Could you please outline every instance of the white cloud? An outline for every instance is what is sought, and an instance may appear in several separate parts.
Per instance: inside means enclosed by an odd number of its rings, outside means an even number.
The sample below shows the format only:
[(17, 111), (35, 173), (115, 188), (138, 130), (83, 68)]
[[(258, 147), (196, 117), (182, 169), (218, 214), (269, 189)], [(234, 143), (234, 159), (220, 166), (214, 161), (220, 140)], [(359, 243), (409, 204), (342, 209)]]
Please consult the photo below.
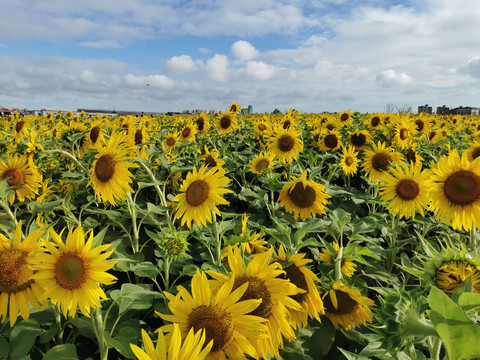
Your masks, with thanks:
[(412, 83), (412, 78), (404, 72), (398, 73), (391, 69), (390, 69), (379, 72), (376, 76), (375, 80), (377, 84), (383, 87), (387, 87), (400, 86)]
[(259, 55), (259, 51), (247, 41), (246, 41), (241, 40), (236, 42), (231, 46), (231, 50), (233, 54), (242, 60), (250, 60), (255, 58)]
[(226, 80), (227, 76), (228, 60), (226, 56), (224, 55), (215, 54), (215, 56), (209, 59), (206, 64), (205, 69), (210, 78), (217, 81), (222, 82)]
[(480, 56), (474, 56), (464, 65), (459, 68), (458, 71), (461, 74), (466, 74), (476, 78), (480, 78)]
[(192, 59), (190, 55), (181, 55), (179, 56), (175, 56), (169, 59), (166, 63), (163, 69), (163, 72), (173, 75), (187, 75), (197, 71), (198, 69), (195, 63)]
[(261, 61), (248, 61), (247, 63), (246, 70), (247, 74), (254, 78), (262, 80), (265, 80), (270, 78), (274, 76), (275, 72), (275, 71), (274, 67)]
[(125, 81), (127, 85), (136, 88), (141, 88), (150, 87), (159, 89), (164, 90), (171, 90), (174, 86), (174, 81), (164, 75), (153, 75), (143, 76), (139, 75), (127, 74), (125, 77)]

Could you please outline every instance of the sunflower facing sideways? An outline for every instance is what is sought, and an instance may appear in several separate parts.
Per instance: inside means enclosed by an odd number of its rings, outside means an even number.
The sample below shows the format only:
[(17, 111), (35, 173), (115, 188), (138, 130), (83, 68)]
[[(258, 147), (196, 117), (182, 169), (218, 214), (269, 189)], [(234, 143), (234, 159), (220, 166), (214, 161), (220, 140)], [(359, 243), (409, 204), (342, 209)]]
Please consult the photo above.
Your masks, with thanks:
[(330, 196), (325, 191), (325, 186), (314, 181), (307, 180), (307, 170), (305, 170), (299, 178), (292, 176), (293, 181), (291, 181), (284, 185), (280, 193), (279, 198), (280, 205), (285, 207), (286, 211), (298, 216), (304, 221), (310, 216), (322, 215), (326, 213), (326, 208), (327, 200)]
[(403, 156), (390, 147), (386, 147), (386, 143), (383, 143), (379, 141), (378, 144), (373, 144), (373, 149), (365, 149), (365, 157), (364, 161), (363, 168), (366, 172), (370, 181), (379, 183), (378, 182), (385, 177), (386, 173), (392, 165), (394, 163), (400, 162), (403, 158)]
[[(335, 241), (330, 243), (331, 249), (323, 248), (321, 253), (319, 254), (318, 259), (323, 262), (333, 265), (335, 265), (335, 259), (337, 256), (339, 249), (339, 244)], [(356, 269), (357, 265), (355, 263), (353, 258), (346, 256), (342, 256), (341, 263), (341, 271), (344, 275), (348, 277), (352, 277)]]
[(213, 339), (213, 344), (209, 353), (206, 358), (213, 360), (223, 360), (227, 358), (232, 360), (245, 359), (245, 354), (258, 359), (257, 352), (247, 339), (251, 337), (265, 336), (266, 328), (264, 324), (266, 320), (258, 316), (250, 315), (262, 302), (258, 299), (242, 299), (249, 285), (246, 283), (234, 288), (234, 279), (229, 279), (214, 293), (204, 272), (197, 271), (191, 281), (191, 294), (182, 286), (177, 287), (178, 292), (176, 296), (167, 292), (163, 292), (169, 301), (168, 305), (171, 315), (156, 313), (163, 319), (173, 324), (165, 325), (160, 330), (172, 333), (176, 322), (184, 339), (191, 330), (198, 332), (203, 330), (206, 337), (205, 343), (209, 344)]
[(25, 156), (16, 154), (14, 155), (7, 155), (6, 161), (0, 161), (0, 180), (5, 180), (9, 186), (15, 187), (13, 190), (13, 194), (8, 197), (9, 204), (13, 204), (15, 197), (21, 202), (33, 199), (38, 194), (38, 190), (41, 186), (42, 179), (37, 170), (31, 167), (28, 163), (28, 158)]
[(221, 196), (232, 191), (223, 187), (231, 181), (215, 168), (210, 168), (207, 172), (207, 166), (203, 164), (199, 170), (194, 167), (192, 172), (188, 173), (180, 188), (180, 193), (175, 196), (174, 200), (177, 204), (175, 210), (175, 214), (176, 218), (181, 219), (181, 225), (191, 227), (194, 222), (199, 228), (202, 223), (205, 227), (208, 222), (212, 222), (212, 211), (220, 216), (220, 212), (215, 204), (227, 205), (230, 203)]
[[(249, 285), (239, 300), (260, 299), (262, 304), (248, 314), (267, 320), (267, 329), (254, 335), (249, 335), (248, 339), (254, 347), (260, 358), (267, 359), (267, 354), (273, 357), (279, 355), (279, 350), (283, 345), (283, 336), (289, 341), (294, 338), (295, 334), (289, 320), (289, 308), (302, 312), (302, 307), (291, 296), (306, 292), (281, 276), (285, 273), (278, 262), (269, 263), (274, 251), (273, 247), (263, 253), (252, 255), (251, 259), (246, 266), (240, 250), (237, 246), (227, 248), (228, 266), (231, 272), (227, 275), (211, 271), (206, 272), (224, 286), (228, 283), (234, 281), (233, 289), (240, 289), (247, 284)], [(258, 335), (263, 335), (260, 339)]]
[(250, 162), (249, 171), (253, 173), (258, 175), (262, 174), (269, 169), (272, 168), (275, 163), (274, 158), (275, 160), (275, 155), (267, 152), (262, 152), (264, 153), (257, 154)]
[(444, 222), (456, 229), (461, 229), (470, 230), (474, 225), (480, 228), (480, 158), (476, 158), (473, 162), (468, 161), (468, 155), (464, 152), (461, 158), (456, 148), (447, 156), (442, 156), (436, 165), (432, 167), (432, 183), (430, 195), (431, 199), (431, 208), (434, 212), (437, 219)]
[(429, 172), (421, 170), (421, 166), (408, 166), (404, 163), (390, 167), (390, 173), (386, 174), (380, 186), (380, 194), (383, 201), (392, 201), (387, 205), (387, 209), (393, 214), (405, 219), (414, 218), (417, 210), (424, 217), (424, 209), (428, 208), (429, 200), (429, 188), (430, 190)]
[(301, 132), (293, 127), (289, 127), (288, 129), (279, 128), (272, 130), (271, 135), (268, 139), (268, 150), (273, 154), (277, 155), (280, 160), (283, 164), (290, 163), (298, 157), (299, 153), (303, 151), (303, 142), (300, 138)]
[(308, 317), (315, 319), (320, 322), (320, 315), (324, 315), (323, 303), (315, 283), (321, 281), (306, 265), (314, 261), (310, 259), (305, 259), (305, 253), (299, 253), (287, 256), (284, 248), (281, 244), (278, 253), (274, 257), (273, 261), (277, 261), (282, 264), (288, 264), (283, 269), (285, 273), (284, 277), (301, 289), (306, 292), (290, 296), (301, 305), (302, 310), (289, 309), (291, 322), (295, 329), (305, 328), (308, 321)]
[(104, 202), (116, 205), (116, 200), (123, 200), (127, 197), (127, 192), (134, 192), (129, 184), (132, 180), (133, 175), (129, 170), (130, 167), (135, 167), (139, 166), (129, 161), (136, 157), (136, 149), (130, 145), (126, 138), (125, 134), (123, 133), (113, 133), (108, 142), (102, 147), (98, 149), (98, 153), (95, 157), (96, 159), (93, 163), (91, 171), (91, 178), (87, 185), (87, 187), (91, 184), (95, 192), (95, 197), (100, 199)]
[(368, 306), (375, 306), (375, 302), (367, 297), (362, 296), (359, 290), (355, 289), (343, 284), (341, 280), (337, 280), (333, 285), (330, 290), (326, 291), (322, 294), (322, 297), (325, 309), (325, 314), (337, 330), (340, 324), (346, 331), (350, 330), (355, 326), (360, 326), (372, 322), (372, 312)]
[(158, 330), (158, 338), (155, 346), (145, 330), (141, 331), (145, 351), (135, 345), (131, 344), (129, 345), (138, 360), (204, 360), (212, 348), (213, 343), (212, 341), (204, 347), (205, 337), (205, 331), (199, 331), (195, 332), (192, 327), (183, 341), (182, 340), (180, 328), (178, 324), (174, 324), (172, 335), (168, 344), (166, 337), (161, 329)]
[(37, 230), (32, 233), (22, 240), (22, 222), (18, 221), (12, 241), (0, 233), (0, 316), (2, 323), (9, 316), (10, 324), (11, 328), (15, 323), (19, 313), (25, 320), (29, 319), (30, 312), (29, 307), (29, 302), (36, 310), (41, 310), (38, 302), (47, 307), (49, 306), (45, 301), (39, 300), (43, 291), (37, 281), (32, 279), (33, 272), (30, 268), (33, 257), (40, 252), (39, 238), (43, 234), (44, 230)]
[(44, 241), (46, 251), (39, 254), (33, 261), (32, 269), (36, 272), (31, 277), (45, 289), (41, 299), (49, 298), (52, 304), (57, 305), (60, 311), (65, 317), (69, 314), (74, 319), (78, 307), (85, 316), (90, 317), (90, 308), (102, 307), (98, 298), (106, 299), (106, 295), (98, 283), (109, 285), (115, 282), (117, 278), (106, 272), (115, 265), (117, 261), (105, 261), (115, 250), (108, 250), (111, 246), (110, 244), (102, 245), (92, 249), (93, 237), (93, 231), (84, 232), (80, 225), (79, 227), (70, 229), (67, 235), (65, 244), (62, 239), (63, 230), (58, 235), (52, 227), (48, 233), (53, 241)]

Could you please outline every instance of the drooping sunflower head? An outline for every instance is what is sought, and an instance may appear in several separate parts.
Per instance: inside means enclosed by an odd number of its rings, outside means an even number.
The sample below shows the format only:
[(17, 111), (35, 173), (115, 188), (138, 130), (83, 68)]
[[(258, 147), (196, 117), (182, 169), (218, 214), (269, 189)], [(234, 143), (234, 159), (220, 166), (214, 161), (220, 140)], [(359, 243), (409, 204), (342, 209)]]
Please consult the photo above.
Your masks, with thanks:
[(342, 281), (338, 279), (333, 285), (330, 290), (326, 291), (321, 295), (325, 309), (325, 314), (336, 328), (340, 325), (346, 330), (350, 330), (355, 326), (361, 326), (372, 322), (372, 312), (368, 306), (375, 306), (375, 302), (367, 297), (362, 296), (359, 290), (353, 288), (342, 283)]
[[(327, 243), (327, 247), (322, 249), (321, 253), (319, 255), (318, 260), (335, 266), (335, 259), (338, 253), (339, 247), (338, 243), (335, 241), (331, 243), (329, 247)], [(344, 275), (351, 278), (356, 270), (357, 265), (352, 257), (347, 256), (348, 250), (351, 249), (347, 246), (344, 250), (343, 255), (341, 262), (341, 271)]]
[(455, 148), (448, 156), (442, 156), (436, 165), (432, 167), (431, 208), (434, 211), (437, 218), (456, 229), (461, 229), (470, 230), (473, 225), (480, 226), (480, 157), (471, 162), (467, 159), (467, 154), (463, 153), (462, 158)]
[(383, 125), (382, 116), (383, 115), (379, 113), (375, 113), (365, 117), (365, 124), (371, 129), (380, 129)]
[(473, 161), (478, 157), (480, 157), (480, 141), (476, 140), (474, 140), (468, 144), (468, 148), (465, 151), (467, 155), (467, 157), (469, 161)]
[(274, 166), (276, 162), (275, 161), (275, 155), (271, 153), (267, 152), (262, 152), (264, 153), (257, 154), (250, 162), (249, 171), (255, 174), (262, 174), (266, 171)]
[(28, 321), (30, 313), (28, 303), (40, 311), (39, 301), (45, 306), (49, 305), (44, 301), (40, 301), (40, 296), (43, 290), (36, 281), (32, 279), (33, 272), (30, 268), (33, 259), (41, 250), (38, 241), (44, 230), (37, 230), (22, 240), (22, 222), (18, 221), (12, 241), (0, 233), (0, 319), (3, 323), (8, 315), (10, 322), (10, 326), (14, 325), (19, 314)]
[(330, 196), (325, 191), (325, 186), (316, 182), (311, 180), (307, 180), (307, 171), (305, 170), (299, 178), (292, 177), (292, 181), (285, 184), (280, 193), (279, 198), (280, 205), (285, 207), (287, 212), (292, 212), (295, 216), (299, 216), (303, 221), (310, 216), (322, 215), (326, 213), (326, 208), (327, 200)]

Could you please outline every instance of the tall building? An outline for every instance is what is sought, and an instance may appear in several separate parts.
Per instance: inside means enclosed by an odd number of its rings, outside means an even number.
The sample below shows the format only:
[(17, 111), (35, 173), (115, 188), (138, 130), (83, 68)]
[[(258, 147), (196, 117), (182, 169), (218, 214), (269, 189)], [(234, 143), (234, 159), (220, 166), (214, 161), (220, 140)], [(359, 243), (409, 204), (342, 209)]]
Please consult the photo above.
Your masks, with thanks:
[(446, 115), (450, 113), (450, 108), (446, 107), (448, 106), (443, 105), (439, 107), (437, 107), (436, 112), (437, 115)]
[(432, 114), (432, 107), (427, 104), (426, 104), (422, 106), (418, 106), (418, 113), (425, 113)]

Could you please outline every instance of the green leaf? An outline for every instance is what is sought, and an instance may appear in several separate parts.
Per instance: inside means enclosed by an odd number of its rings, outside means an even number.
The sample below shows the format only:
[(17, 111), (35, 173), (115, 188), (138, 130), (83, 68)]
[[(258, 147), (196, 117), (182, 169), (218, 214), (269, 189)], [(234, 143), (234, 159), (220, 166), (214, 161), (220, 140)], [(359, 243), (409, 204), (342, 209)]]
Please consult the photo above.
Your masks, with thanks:
[(113, 348), (126, 358), (131, 359), (135, 359), (135, 356), (131, 349), (129, 343), (136, 344), (138, 336), (137, 332), (134, 328), (128, 327), (123, 327), (116, 336), (112, 338), (109, 332), (104, 332), (104, 336), (106, 344), (109, 348)]
[(447, 351), (449, 358), (458, 360), (475, 358), (480, 356), (480, 343), (476, 340), (480, 338), (480, 328), (471, 321), (463, 310), (448, 297), (447, 295), (437, 288), (433, 287), (432, 288), (428, 298), (431, 310), (429, 316), (439, 335)]
[(77, 356), (76, 348), (74, 344), (61, 344), (63, 345), (58, 345), (52, 348), (47, 352), (43, 358), (43, 360), (73, 360), (78, 359), (78, 354)]
[(149, 290), (139, 285), (126, 283), (121, 286), (121, 290), (115, 290), (110, 293), (111, 298), (117, 302), (119, 307), (119, 315), (123, 313), (128, 310), (140, 310), (149, 309), (153, 303), (154, 297), (162, 297), (161, 293)]
[(458, 305), (466, 312), (480, 308), (480, 294), (476, 293), (469, 293), (465, 292), (460, 295), (458, 299)]
[(351, 218), (351, 216), (344, 210), (340, 208), (335, 208), (329, 215), (329, 216), (339, 228), (341, 231), (346, 224), (350, 222)]
[(7, 356), (9, 352), (9, 345), (7, 339), (3, 338), (5, 337), (0, 337), (0, 359), (7, 359)]
[(348, 351), (344, 350), (340, 348), (337, 348), (344, 354), (347, 359), (348, 360), (370, 360), (370, 358), (352, 353)]
[(42, 334), (45, 330), (41, 329), (38, 323), (31, 320), (29, 322), (23, 321), (15, 325), (12, 330), (10, 337), (10, 357), (13, 359), (20, 358), (28, 354), (32, 348), (35, 342), (38, 335)]
[(311, 355), (313, 359), (320, 359), (324, 357), (330, 350), (333, 343), (335, 339), (336, 330), (331, 322), (323, 322), (319, 327), (315, 329), (310, 339), (310, 350), (309, 354)]

